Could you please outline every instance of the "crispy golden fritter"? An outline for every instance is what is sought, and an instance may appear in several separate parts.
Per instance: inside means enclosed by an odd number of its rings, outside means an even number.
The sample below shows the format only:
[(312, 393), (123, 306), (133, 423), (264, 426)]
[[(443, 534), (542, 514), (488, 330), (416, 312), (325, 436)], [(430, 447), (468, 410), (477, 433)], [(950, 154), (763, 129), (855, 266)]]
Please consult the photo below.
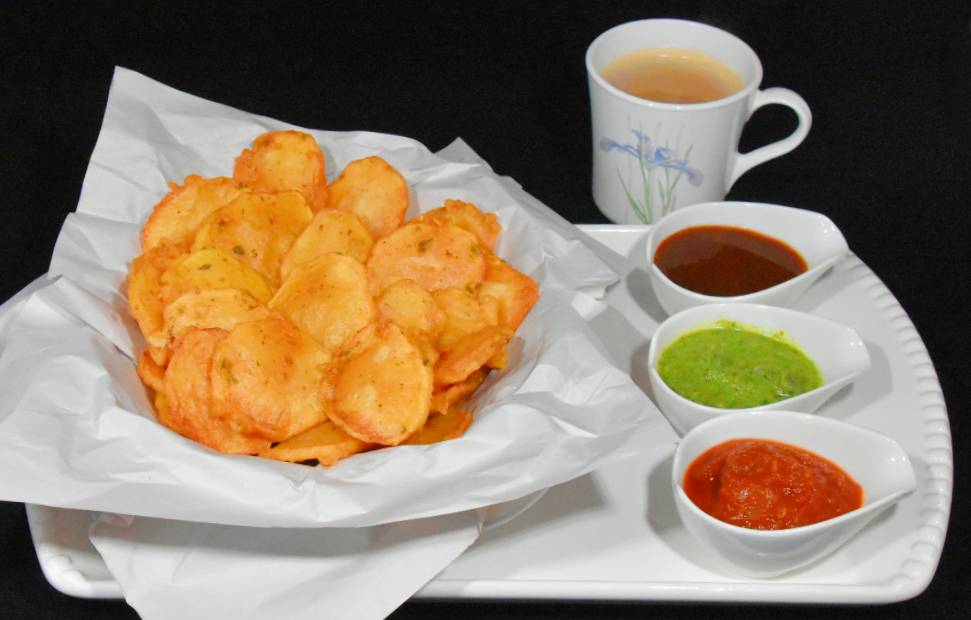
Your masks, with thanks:
[(233, 174), (233, 178), (258, 192), (272, 193), (293, 190), (301, 193), (312, 210), (317, 211), (327, 206), (327, 182), (324, 157), (315, 139), (309, 134), (292, 130), (288, 131), (271, 131), (258, 136), (253, 142), (252, 147), (243, 151), (236, 159)]
[(328, 188), (328, 208), (337, 209), (351, 213), (359, 217), (374, 239), (379, 239), (391, 233), (403, 222), (409, 203), (407, 183), (401, 175), (381, 157), (367, 157), (349, 163), (339, 177)]

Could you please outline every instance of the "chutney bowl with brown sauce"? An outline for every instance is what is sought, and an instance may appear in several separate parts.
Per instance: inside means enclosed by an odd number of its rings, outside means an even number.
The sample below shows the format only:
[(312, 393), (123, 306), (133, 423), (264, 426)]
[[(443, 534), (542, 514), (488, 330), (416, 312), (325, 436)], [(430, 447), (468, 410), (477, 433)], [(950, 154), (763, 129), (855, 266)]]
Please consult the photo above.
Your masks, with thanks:
[[(765, 203), (721, 201), (694, 205), (677, 210), (663, 217), (650, 231), (647, 243), (648, 269), (654, 293), (665, 312), (671, 315), (688, 308), (708, 304), (735, 302), (789, 306), (815, 282), (849, 252), (847, 242), (837, 226), (826, 216), (812, 211)], [(763, 247), (737, 249), (732, 247), (712, 249), (711, 243), (696, 243), (683, 260), (694, 263), (688, 265), (694, 273), (696, 280), (680, 284), (658, 264), (659, 253), (673, 240), (693, 232), (716, 228), (763, 240)], [(803, 268), (795, 270), (786, 278), (761, 277), (768, 268), (775, 268), (763, 257), (777, 248), (786, 248), (803, 260)], [(767, 282), (761, 290), (739, 289), (733, 291), (726, 280), (742, 275), (746, 281)]]

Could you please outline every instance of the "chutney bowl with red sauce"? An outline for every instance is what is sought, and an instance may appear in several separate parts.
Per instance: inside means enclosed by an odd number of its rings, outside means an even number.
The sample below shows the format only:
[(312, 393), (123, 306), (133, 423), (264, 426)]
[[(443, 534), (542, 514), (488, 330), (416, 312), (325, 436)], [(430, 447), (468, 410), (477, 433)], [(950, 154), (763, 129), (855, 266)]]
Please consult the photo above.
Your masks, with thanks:
[[(876, 516), (916, 489), (916, 475), (906, 451), (891, 438), (852, 424), (819, 416), (789, 411), (764, 411), (726, 415), (695, 427), (681, 439), (673, 457), (672, 482), (677, 511), (684, 526), (713, 560), (712, 568), (757, 578), (771, 578), (804, 567), (821, 559), (849, 541)], [(695, 460), (719, 444), (738, 439), (755, 439), (783, 443), (812, 453), (839, 467), (863, 488), (862, 506), (829, 519), (806, 525), (784, 529), (751, 529), (726, 522), (704, 511), (691, 500), (685, 489), (685, 474)]]
[[(694, 205), (676, 210), (663, 217), (650, 231), (647, 243), (647, 258), (653, 290), (662, 308), (670, 315), (688, 308), (706, 304), (732, 302), (756, 303), (779, 306), (789, 306), (817, 280), (849, 252), (846, 240), (836, 225), (824, 215), (811, 211), (778, 205), (748, 202), (721, 201)], [(739, 229), (772, 239), (794, 250), (805, 262), (806, 270), (786, 280), (754, 292), (731, 295), (712, 295), (692, 290), (675, 282), (654, 262), (660, 246), (672, 236), (697, 227), (722, 227)]]

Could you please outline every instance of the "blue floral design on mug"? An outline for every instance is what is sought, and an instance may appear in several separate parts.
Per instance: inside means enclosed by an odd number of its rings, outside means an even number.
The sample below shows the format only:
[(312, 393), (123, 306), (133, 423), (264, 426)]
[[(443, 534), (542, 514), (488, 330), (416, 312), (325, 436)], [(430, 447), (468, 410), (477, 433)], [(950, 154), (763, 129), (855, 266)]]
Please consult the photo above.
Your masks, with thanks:
[[(641, 186), (640, 197), (632, 194), (633, 184), (629, 176), (625, 183), (618, 166), (617, 171), (618, 178), (624, 189), (629, 205), (641, 221), (646, 224), (652, 224), (655, 204), (660, 209), (660, 218), (670, 212), (675, 204), (677, 187), (682, 177), (686, 177), (689, 184), (698, 188), (704, 183), (704, 175), (700, 170), (689, 165), (689, 159), (693, 145), (686, 149), (684, 156), (680, 156), (676, 150), (667, 146), (655, 147), (651, 138), (640, 130), (630, 130), (634, 137), (633, 143), (621, 143), (605, 136), (599, 142), (600, 149), (606, 152), (615, 150), (628, 155), (637, 160)], [(655, 187), (657, 191), (657, 200), (655, 200)]]

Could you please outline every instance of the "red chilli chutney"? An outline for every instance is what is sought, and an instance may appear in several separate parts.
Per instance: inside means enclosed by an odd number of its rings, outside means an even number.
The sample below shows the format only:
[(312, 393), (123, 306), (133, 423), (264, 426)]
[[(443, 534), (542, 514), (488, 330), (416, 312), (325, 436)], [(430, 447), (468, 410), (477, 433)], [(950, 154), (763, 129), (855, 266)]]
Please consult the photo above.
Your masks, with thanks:
[(709, 515), (730, 524), (751, 529), (766, 530), (788, 529), (820, 522), (859, 508), (863, 503), (863, 489), (838, 466), (814, 453), (784, 443), (759, 439), (734, 439), (714, 446), (695, 459), (687, 468), (682, 486), (692, 502)]
[(667, 237), (660, 243), (653, 259), (655, 263), (667, 277), (677, 284), (696, 293), (714, 296), (733, 296), (753, 293), (776, 285), (807, 271), (808, 265), (801, 255), (788, 245), (774, 238), (746, 229), (735, 227), (711, 225), (686, 228)]

